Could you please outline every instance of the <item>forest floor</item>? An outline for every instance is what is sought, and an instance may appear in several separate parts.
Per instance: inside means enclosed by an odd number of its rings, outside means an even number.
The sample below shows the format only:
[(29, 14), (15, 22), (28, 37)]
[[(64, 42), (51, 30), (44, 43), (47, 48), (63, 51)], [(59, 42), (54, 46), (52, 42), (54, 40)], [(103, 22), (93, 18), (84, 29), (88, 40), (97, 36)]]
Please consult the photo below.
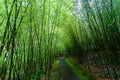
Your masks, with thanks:
[(58, 60), (53, 64), (53, 68), (51, 72), (50, 80), (96, 80), (92, 75), (91, 73), (85, 70), (81, 67), (79, 65), (75, 64), (73, 60), (69, 58), (65, 58), (67, 59), (62, 59)]
[(70, 66), (68, 65), (64, 59), (59, 59), (61, 60), (57, 60), (53, 65), (53, 68), (51, 74), (50, 80), (80, 80), (78, 76), (77, 76), (75, 72), (74, 74), (74, 72)]

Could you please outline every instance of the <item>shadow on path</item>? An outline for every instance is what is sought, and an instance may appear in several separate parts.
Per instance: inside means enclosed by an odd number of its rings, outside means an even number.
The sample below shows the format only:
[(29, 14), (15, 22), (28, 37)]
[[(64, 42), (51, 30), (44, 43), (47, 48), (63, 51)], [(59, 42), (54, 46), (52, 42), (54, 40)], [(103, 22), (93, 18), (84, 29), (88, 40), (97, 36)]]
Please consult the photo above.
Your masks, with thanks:
[(60, 74), (59, 72), (60, 76), (60, 79), (58, 80), (80, 80), (73, 71), (70, 67), (65, 61), (64, 59), (60, 59)]

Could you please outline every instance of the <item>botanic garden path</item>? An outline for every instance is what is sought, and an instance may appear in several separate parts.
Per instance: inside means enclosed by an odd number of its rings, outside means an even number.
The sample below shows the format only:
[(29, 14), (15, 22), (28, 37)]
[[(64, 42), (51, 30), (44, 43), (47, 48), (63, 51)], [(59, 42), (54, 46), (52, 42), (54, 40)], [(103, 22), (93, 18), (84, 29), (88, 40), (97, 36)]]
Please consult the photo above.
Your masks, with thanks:
[(60, 59), (60, 80), (80, 80), (73, 71), (70, 67), (65, 61), (64, 59)]

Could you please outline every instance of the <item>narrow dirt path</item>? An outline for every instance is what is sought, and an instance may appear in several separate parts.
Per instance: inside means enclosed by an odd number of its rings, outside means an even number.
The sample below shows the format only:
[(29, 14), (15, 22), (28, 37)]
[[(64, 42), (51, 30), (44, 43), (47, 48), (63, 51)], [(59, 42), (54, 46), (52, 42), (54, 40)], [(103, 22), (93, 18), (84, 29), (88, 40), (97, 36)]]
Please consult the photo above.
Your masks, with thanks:
[(73, 71), (70, 66), (66, 63), (64, 59), (60, 59), (60, 74), (59, 72), (60, 76), (60, 80), (80, 80), (77, 76)]

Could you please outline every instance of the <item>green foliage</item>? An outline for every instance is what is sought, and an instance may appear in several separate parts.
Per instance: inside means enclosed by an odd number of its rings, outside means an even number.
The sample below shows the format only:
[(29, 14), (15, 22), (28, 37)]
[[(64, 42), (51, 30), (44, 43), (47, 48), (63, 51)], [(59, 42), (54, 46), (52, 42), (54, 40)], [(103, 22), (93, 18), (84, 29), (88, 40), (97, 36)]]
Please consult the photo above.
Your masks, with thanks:
[[(19, 75), (29, 75), (25, 77), (32, 79), (33, 78), (29, 76), (36, 76), (38, 72), (41, 75), (48, 75), (49, 77), (49, 71), (52, 64), (55, 59), (55, 57), (59, 55), (60, 54), (64, 54), (64, 52), (68, 52), (68, 54), (72, 56), (76, 56), (79, 58), (83, 55), (85, 51), (103, 51), (107, 53), (103, 56), (107, 56), (105, 55), (111, 56), (114, 52), (115, 53), (119, 54), (120, 46), (120, 27), (120, 9), (119, 0), (79, 0), (81, 1), (77, 0), (76, 1), (72, 0), (58, 0), (60, 1), (52, 0), (0, 0), (0, 63), (3, 63), (0, 65), (0, 69), (5, 69), (1, 72), (0, 77), (2, 73), (2, 77), (9, 80)], [(6, 55), (8, 55), (6, 62), (4, 62)], [(108, 60), (112, 62), (112, 58), (111, 61), (109, 56)]]

